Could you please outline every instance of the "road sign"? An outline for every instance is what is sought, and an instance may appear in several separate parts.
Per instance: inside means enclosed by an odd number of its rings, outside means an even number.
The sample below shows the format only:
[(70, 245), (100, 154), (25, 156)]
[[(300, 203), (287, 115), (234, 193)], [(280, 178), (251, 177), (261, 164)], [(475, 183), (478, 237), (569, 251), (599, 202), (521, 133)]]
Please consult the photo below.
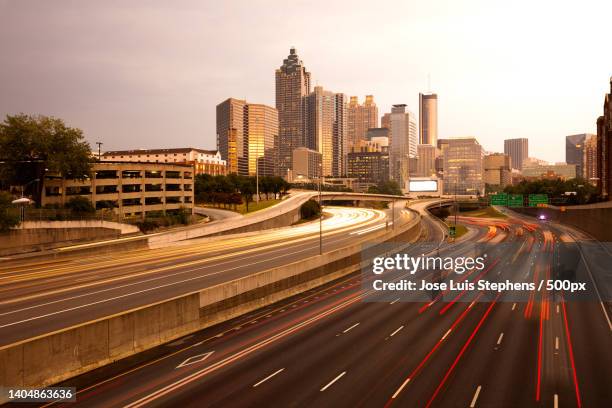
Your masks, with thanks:
[(451, 237), (455, 237), (456, 233), (456, 227), (454, 226), (450, 226), (449, 229), (449, 236)]
[(524, 203), (524, 198), (522, 194), (510, 194), (508, 200), (508, 206), (511, 207), (523, 207)]
[(508, 194), (506, 193), (496, 193), (498, 194), (491, 195), (491, 205), (495, 205), (504, 206), (508, 205)]
[(547, 204), (548, 204), (548, 195), (546, 194), (529, 194), (528, 200), (529, 202), (529, 207), (541, 207)]

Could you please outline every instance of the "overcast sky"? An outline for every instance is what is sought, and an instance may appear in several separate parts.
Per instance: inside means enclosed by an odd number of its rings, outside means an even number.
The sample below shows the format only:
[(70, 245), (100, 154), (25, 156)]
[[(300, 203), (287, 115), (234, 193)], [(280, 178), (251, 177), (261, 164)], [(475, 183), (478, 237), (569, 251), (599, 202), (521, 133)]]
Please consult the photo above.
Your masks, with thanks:
[(431, 77), (431, 91), (438, 93), (440, 137), (475, 136), (488, 151), (503, 151), (503, 138), (529, 137), (530, 155), (551, 161), (564, 161), (564, 135), (594, 131), (612, 73), (612, 45), (610, 38), (611, 1), (478, 0), (328, 1), (58, 1), (0, 0), (0, 116), (21, 112), (58, 116), (74, 127), (82, 128), (90, 142), (102, 141), (105, 149), (146, 148), (180, 146), (215, 148), (215, 105), (231, 96), (274, 106), (274, 73), (293, 44), (313, 77), (313, 84), (350, 95), (374, 94), (381, 115), (395, 103), (405, 103), (417, 114), (419, 92), (428, 90), (428, 73)]

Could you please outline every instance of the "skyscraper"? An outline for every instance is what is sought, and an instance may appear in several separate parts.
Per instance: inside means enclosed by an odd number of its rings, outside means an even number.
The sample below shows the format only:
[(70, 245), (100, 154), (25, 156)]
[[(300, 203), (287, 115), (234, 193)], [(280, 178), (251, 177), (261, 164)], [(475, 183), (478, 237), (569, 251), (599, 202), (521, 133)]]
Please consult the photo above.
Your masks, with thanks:
[(360, 141), (365, 140), (368, 129), (378, 127), (378, 109), (375, 103), (372, 95), (366, 95), (364, 105), (359, 104), (358, 97), (356, 96), (351, 96), (348, 106), (348, 121), (347, 125), (348, 139), (349, 146), (356, 146)]
[(586, 138), (592, 136), (594, 136), (590, 134), (578, 134), (574, 135), (566, 136), (566, 164), (576, 164), (576, 173), (577, 177), (583, 177), (584, 173), (584, 150)]
[(419, 124), (420, 128), (419, 133), (419, 144), (428, 144), (436, 147), (438, 137), (437, 98), (437, 94), (427, 94), (419, 93)]
[(276, 101), (276, 108), (279, 114), (279, 136), (278, 169), (279, 175), (285, 177), (288, 170), (292, 168), (292, 152), (294, 148), (305, 146), (304, 117), (303, 97), (310, 93), (310, 80), (311, 76), (298, 56), (292, 46), (290, 53), (281, 66), (275, 73)]
[(278, 112), (275, 108), (261, 104), (253, 104), (247, 103), (245, 119), (247, 140), (248, 175), (272, 176), (276, 174), (277, 153), (278, 139)]
[(419, 144), (417, 147), (417, 168), (415, 174), (420, 177), (430, 177), (436, 174), (436, 170), (435, 166), (436, 160), (439, 154), (437, 147), (429, 144)]
[(502, 188), (510, 184), (511, 184), (511, 167), (510, 158), (508, 155), (500, 153), (492, 153), (484, 156), (484, 183), (494, 186), (499, 186)]
[(217, 145), (222, 158), (227, 161), (228, 174), (235, 173), (241, 175), (255, 175), (258, 169), (260, 175), (273, 175), (277, 173), (276, 167), (278, 147), (278, 113), (275, 108), (261, 104), (251, 104), (244, 100), (230, 98), (218, 105), (216, 109), (217, 135)]
[(227, 174), (248, 174), (248, 164), (247, 160), (248, 150), (246, 142), (245, 127), (245, 113), (246, 101), (233, 98), (229, 98), (216, 106), (216, 123), (217, 147), (223, 160), (226, 160), (227, 166)]
[(346, 156), (348, 152), (347, 139), (347, 110), (346, 95), (325, 90), (320, 86), (316, 86), (310, 94), (303, 98), (304, 116), (305, 146), (322, 154), (322, 160), (323, 176), (339, 177), (346, 174)]
[(583, 163), (583, 178), (595, 186), (597, 183), (597, 164), (598, 160), (597, 143), (597, 135), (589, 135), (585, 140), (584, 146)]
[(397, 104), (392, 106), (392, 111), (388, 117), (390, 133), (389, 140), (390, 151), (389, 156), (390, 178), (399, 183), (401, 188), (406, 188), (406, 184), (409, 178), (410, 170), (410, 157), (415, 158), (417, 154), (418, 135), (417, 134), (417, 125), (415, 115), (411, 112), (406, 110), (406, 104)]
[(511, 159), (512, 168), (522, 170), (523, 165), (523, 161), (529, 157), (528, 150), (528, 138), (516, 138), (514, 139), (508, 139), (504, 140), (504, 154), (509, 155)]
[(444, 194), (449, 195), (457, 194), (460, 195), (484, 195), (484, 151), (482, 147), (475, 138), (458, 138), (456, 139), (448, 139), (448, 143), (444, 149)]
[(598, 187), (600, 194), (604, 200), (610, 200), (612, 176), (612, 76), (610, 79), (610, 93), (605, 95), (604, 102), (603, 115), (597, 119), (597, 153), (598, 157), (597, 166), (597, 171)]

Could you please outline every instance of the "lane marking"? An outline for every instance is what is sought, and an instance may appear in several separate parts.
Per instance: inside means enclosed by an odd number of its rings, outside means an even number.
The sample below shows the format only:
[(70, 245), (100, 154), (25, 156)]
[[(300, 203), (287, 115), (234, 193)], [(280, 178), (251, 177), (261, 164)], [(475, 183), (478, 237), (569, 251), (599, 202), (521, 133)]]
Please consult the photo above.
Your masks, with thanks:
[(332, 385), (346, 374), (346, 371), (344, 371), (335, 378), (330, 382), (322, 388), (319, 390), (322, 392), (329, 388)]
[(558, 394), (554, 394), (554, 408), (558, 408)]
[(516, 307), (516, 303), (514, 303), (512, 307), (512, 311), (514, 311)]
[(397, 396), (408, 383), (409, 383), (411, 379), (409, 376), (396, 391), (392, 396), (392, 399), (395, 399)]
[(389, 303), (392, 304), (390, 305), (394, 304), (400, 300), (400, 298), (398, 298), (396, 299)]
[(502, 341), (504, 334), (503, 332), (502, 332), (499, 337), (497, 341), (497, 345), (500, 345)]
[(392, 337), (404, 328), (404, 326), (402, 325), (393, 332), (391, 333), (389, 337)]
[(175, 369), (187, 366), (192, 364), (199, 363), (205, 361), (208, 357), (214, 353), (214, 350), (209, 352), (193, 356), (188, 358), (181, 363), (177, 366), (176, 365)]
[(280, 369), (266, 377), (260, 381), (253, 385), (253, 389), (254, 388), (258, 386), (271, 378), (275, 376), (284, 370), (284, 368), (282, 368)]
[(342, 333), (346, 333), (352, 329), (358, 326), (361, 323), (357, 323), (353, 325), (343, 331)]
[(477, 400), (481, 391), (482, 387), (483, 386), (479, 385), (476, 390), (472, 400), (471, 401), (470, 408), (474, 408), (476, 405)]
[(452, 329), (450, 329), (443, 335), (444, 336), (440, 339), (443, 340), (450, 334)]

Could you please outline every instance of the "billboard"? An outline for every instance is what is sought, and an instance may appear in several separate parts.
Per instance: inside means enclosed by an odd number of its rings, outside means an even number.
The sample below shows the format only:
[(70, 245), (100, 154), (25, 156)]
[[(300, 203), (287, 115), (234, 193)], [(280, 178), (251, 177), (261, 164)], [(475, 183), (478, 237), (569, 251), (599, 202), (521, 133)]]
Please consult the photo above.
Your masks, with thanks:
[(438, 192), (438, 180), (409, 180), (409, 192)]

